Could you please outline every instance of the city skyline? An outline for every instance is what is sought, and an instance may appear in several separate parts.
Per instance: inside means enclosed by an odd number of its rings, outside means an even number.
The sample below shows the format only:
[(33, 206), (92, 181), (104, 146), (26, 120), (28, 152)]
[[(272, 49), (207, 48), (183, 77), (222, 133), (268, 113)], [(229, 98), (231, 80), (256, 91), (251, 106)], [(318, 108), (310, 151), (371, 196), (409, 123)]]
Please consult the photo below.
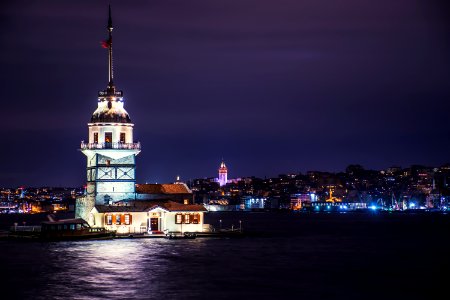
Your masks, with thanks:
[[(447, 163), (450, 148), (448, 115), (450, 90), (448, 22), (440, 11), (446, 4), (435, 2), (429, 5), (417, 2), (359, 4), (355, 1), (347, 1), (348, 5), (324, 10), (322, 3), (283, 1), (278, 5), (269, 1), (228, 2), (222, 6), (204, 1), (189, 3), (139, 2), (133, 7), (112, 1), (115, 17), (115, 82), (119, 90), (123, 90), (128, 111), (136, 127), (135, 135), (145, 151), (137, 159), (137, 182), (171, 182), (178, 174), (183, 180), (215, 176), (221, 156), (230, 168), (230, 177), (266, 176), (311, 170), (336, 172), (351, 164), (360, 164), (369, 169), (383, 169), (393, 165), (407, 166), (417, 164), (437, 166)], [(82, 155), (75, 150), (87, 135), (86, 124), (96, 105), (96, 93), (107, 85), (106, 53), (100, 43), (104, 38), (105, 3), (79, 2), (75, 4), (42, 1), (39, 5), (29, 2), (3, 4), (0, 42), (5, 54), (1, 59), (5, 98), (3, 102), (5, 122), (1, 132), (11, 147), (2, 147), (3, 169), (0, 173), (1, 186), (77, 186), (85, 183)]]

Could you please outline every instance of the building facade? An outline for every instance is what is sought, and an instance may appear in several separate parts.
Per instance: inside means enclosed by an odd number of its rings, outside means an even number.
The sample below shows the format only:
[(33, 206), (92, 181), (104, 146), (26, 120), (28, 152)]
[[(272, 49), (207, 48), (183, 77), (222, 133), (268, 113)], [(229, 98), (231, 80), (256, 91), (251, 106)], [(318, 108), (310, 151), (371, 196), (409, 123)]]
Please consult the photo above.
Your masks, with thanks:
[(153, 234), (158, 234), (172, 232), (178, 232), (182, 234), (186, 232), (199, 232), (210, 231), (209, 225), (204, 225), (204, 214), (207, 210), (201, 205), (187, 205), (168, 200), (166, 201), (140, 201), (122, 202), (115, 205), (95, 205), (92, 209), (89, 216), (89, 224), (93, 227), (101, 227), (115, 231), (119, 234), (140, 234), (144, 233)]

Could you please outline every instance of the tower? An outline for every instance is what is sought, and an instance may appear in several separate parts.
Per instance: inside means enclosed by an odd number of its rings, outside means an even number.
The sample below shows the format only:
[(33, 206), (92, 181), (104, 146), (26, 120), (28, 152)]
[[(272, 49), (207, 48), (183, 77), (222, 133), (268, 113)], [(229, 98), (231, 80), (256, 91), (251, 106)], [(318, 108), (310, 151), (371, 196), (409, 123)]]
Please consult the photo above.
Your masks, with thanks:
[(116, 89), (113, 79), (113, 50), (111, 9), (109, 6), (109, 15), (107, 28), (108, 32), (108, 40), (103, 42), (102, 46), (108, 49), (108, 82), (106, 90), (98, 92), (98, 105), (88, 124), (88, 142), (81, 141), (81, 151), (87, 158), (87, 191), (84, 197), (77, 199), (76, 216), (87, 220), (88, 214), (95, 204), (110, 204), (117, 201), (127, 199), (135, 199), (135, 157), (140, 151), (140, 143), (133, 141), (133, 124), (128, 114), (124, 108), (123, 92)]
[(227, 171), (228, 171), (226, 166), (223, 160), (222, 161), (220, 167), (218, 171), (219, 171), (219, 175), (218, 180), (220, 186), (222, 186), (226, 185), (227, 181)]

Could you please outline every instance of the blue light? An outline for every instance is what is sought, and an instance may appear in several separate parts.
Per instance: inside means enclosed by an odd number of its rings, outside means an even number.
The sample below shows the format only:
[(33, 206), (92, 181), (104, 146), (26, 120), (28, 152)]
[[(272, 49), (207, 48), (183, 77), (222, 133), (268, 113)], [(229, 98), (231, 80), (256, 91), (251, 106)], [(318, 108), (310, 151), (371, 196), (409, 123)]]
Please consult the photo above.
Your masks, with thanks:
[(378, 208), (374, 205), (373, 205), (369, 207), (370, 209), (375, 210)]

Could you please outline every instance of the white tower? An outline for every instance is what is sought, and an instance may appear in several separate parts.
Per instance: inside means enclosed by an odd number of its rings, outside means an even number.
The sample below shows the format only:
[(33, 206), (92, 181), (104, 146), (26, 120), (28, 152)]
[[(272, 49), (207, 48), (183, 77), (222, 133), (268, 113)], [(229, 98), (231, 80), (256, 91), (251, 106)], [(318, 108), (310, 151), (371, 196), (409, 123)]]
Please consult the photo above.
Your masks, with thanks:
[(222, 186), (226, 185), (227, 181), (227, 168), (223, 160), (222, 161), (220, 167), (218, 171), (219, 171), (219, 175), (218, 180), (220, 186)]
[(123, 92), (117, 90), (113, 82), (112, 29), (111, 9), (109, 6), (109, 16), (107, 28), (109, 33), (109, 39), (103, 43), (103, 47), (108, 49), (108, 84), (106, 90), (98, 92), (98, 107), (94, 112), (88, 125), (89, 133), (88, 142), (81, 141), (81, 151), (87, 158), (87, 195), (77, 200), (76, 216), (87, 220), (87, 215), (95, 204), (107, 204), (126, 199), (135, 199), (135, 157), (140, 151), (140, 143), (133, 141), (133, 124), (128, 114), (124, 108)]

